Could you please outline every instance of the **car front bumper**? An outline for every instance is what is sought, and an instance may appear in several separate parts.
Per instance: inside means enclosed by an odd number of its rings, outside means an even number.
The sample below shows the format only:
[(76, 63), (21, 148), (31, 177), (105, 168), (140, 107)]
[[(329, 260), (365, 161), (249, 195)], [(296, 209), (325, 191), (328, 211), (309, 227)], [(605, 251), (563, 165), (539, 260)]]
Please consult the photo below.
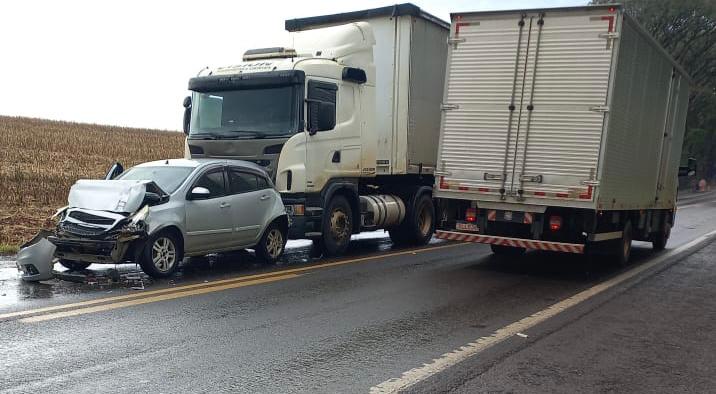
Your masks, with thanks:
[(56, 247), (55, 256), (61, 259), (93, 263), (114, 264), (137, 258), (133, 253), (129, 253), (134, 249), (132, 246), (137, 245), (137, 241), (147, 237), (143, 234), (135, 234), (125, 237), (120, 236), (114, 239), (94, 239), (54, 236), (47, 237)]

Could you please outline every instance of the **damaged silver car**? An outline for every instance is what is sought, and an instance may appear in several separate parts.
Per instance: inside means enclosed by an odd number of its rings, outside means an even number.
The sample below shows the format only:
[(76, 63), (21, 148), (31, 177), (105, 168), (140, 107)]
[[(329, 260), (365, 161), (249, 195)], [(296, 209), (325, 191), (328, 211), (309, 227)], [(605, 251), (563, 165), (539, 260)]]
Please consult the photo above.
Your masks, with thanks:
[(69, 206), (61, 212), (55, 235), (47, 238), (56, 246), (55, 254), (61, 264), (70, 269), (83, 269), (94, 263), (108, 263), (137, 262), (146, 273), (154, 277), (166, 277), (176, 271), (184, 256), (197, 256), (240, 249), (253, 248), (259, 258), (267, 262), (275, 262), (284, 252), (288, 227), (288, 219), (279, 194), (263, 169), (252, 163), (234, 160), (199, 159), (195, 160), (173, 159), (140, 164), (123, 172), (114, 179), (100, 180), (79, 180), (72, 187), (68, 198)]

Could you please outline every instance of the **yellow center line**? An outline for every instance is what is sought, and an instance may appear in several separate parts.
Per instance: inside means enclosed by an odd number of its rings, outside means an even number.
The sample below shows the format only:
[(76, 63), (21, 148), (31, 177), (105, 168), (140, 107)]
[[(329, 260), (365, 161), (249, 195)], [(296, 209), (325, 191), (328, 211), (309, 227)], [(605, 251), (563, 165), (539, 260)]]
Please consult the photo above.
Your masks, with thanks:
[(214, 281), (146, 291), (139, 293), (117, 296), (100, 298), (78, 302), (0, 314), (0, 321), (7, 319), (63, 310), (100, 304), (120, 302), (154, 296), (180, 292), (193, 289), (214, 288), (222, 285), (240, 283), (257, 279), (271, 278), (281, 275), (296, 273), (296, 274), (319, 269), (370, 261), (380, 261), (381, 259), (403, 255), (420, 253), (469, 244), (463, 243), (452, 243), (444, 245), (426, 247), (385, 254), (375, 255), (352, 259), (342, 260), (271, 272), (259, 274), (236, 277), (228, 279)]
[(297, 274), (289, 274), (277, 276), (223, 285), (171, 293), (137, 299), (118, 302), (94, 306), (28, 317), (19, 320), (24, 323), (33, 323), (74, 316), (105, 311), (139, 305), (203, 294), (213, 292), (267, 283), (295, 278), (301, 276)]

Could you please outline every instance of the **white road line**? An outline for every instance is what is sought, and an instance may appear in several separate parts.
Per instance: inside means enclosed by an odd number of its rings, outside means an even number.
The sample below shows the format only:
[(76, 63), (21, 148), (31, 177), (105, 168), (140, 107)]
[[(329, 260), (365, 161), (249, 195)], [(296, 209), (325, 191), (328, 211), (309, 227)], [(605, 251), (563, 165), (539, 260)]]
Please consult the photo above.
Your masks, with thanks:
[(712, 231), (692, 241), (637, 267), (552, 305), (547, 308), (497, 330), (492, 335), (480, 338), (438, 358), (428, 363), (405, 372), (398, 378), (390, 379), (375, 386), (370, 389), (370, 393), (395, 393), (406, 389), (463, 361), (503, 341), (555, 316), (569, 308), (588, 300), (596, 295), (644, 272), (660, 264), (674, 256), (698, 245), (716, 235), (716, 231)]

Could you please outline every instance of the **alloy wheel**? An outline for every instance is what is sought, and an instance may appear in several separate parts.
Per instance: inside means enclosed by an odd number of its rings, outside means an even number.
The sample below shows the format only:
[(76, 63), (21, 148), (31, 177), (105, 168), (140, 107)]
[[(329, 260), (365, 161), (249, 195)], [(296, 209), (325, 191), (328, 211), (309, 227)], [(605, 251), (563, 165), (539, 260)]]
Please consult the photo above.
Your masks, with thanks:
[(157, 270), (161, 272), (167, 272), (171, 270), (176, 263), (176, 248), (172, 240), (166, 237), (159, 237), (154, 242), (152, 246), (152, 261)]

